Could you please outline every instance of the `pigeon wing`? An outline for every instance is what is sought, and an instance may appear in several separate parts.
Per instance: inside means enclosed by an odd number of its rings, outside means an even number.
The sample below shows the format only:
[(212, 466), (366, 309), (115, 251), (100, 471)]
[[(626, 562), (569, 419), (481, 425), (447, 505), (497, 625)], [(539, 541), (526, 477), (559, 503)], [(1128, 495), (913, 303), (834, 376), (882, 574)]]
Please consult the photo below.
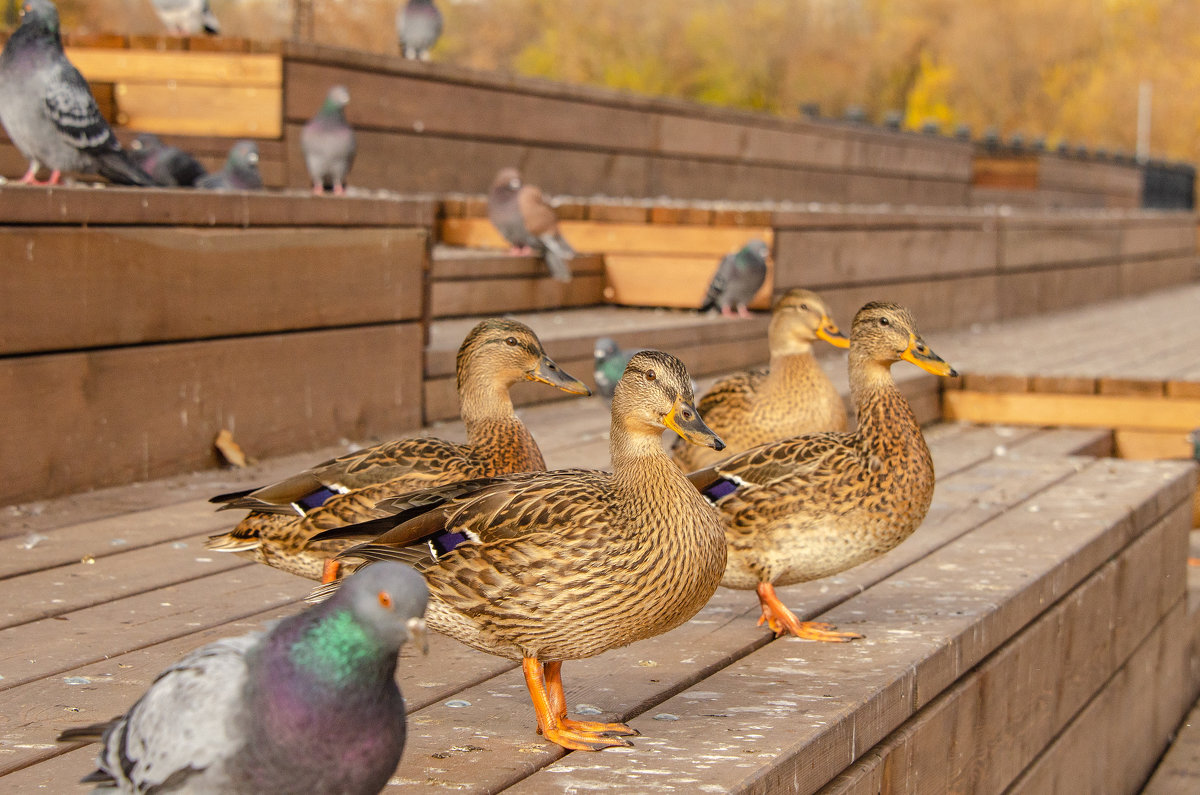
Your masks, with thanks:
[(138, 793), (189, 786), (186, 782), (198, 776), (218, 785), (224, 773), (214, 767), (234, 754), (244, 741), (246, 728), (241, 715), (243, 708), (241, 699), (248, 673), (246, 654), (262, 639), (259, 633), (224, 639), (197, 649), (161, 673), (140, 700), (106, 733), (99, 763), (117, 782), (126, 782)]
[(116, 142), (111, 129), (101, 114), (87, 82), (72, 65), (64, 60), (58, 64), (56, 77), (48, 81), (45, 102), (48, 114), (59, 134), (75, 148), (82, 151), (92, 151), (114, 148)]

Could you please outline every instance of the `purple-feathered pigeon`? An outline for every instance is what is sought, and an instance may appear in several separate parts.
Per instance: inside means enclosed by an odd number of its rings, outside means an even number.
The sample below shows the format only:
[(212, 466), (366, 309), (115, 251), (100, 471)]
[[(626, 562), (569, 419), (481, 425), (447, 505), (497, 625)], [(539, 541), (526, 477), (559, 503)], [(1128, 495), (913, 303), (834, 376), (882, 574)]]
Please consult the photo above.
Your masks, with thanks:
[(343, 195), (356, 150), (355, 134), (345, 117), (344, 109), (350, 99), (348, 91), (342, 84), (331, 87), (323, 104), (314, 117), (305, 124), (301, 133), (301, 146), (312, 182), (314, 194), (322, 194), (328, 184), (335, 195)]
[(259, 160), (258, 145), (252, 140), (239, 140), (232, 147), (222, 170), (205, 176), (196, 182), (196, 187), (220, 191), (255, 190), (263, 187), (263, 182), (257, 166)]
[(739, 316), (749, 316), (748, 306), (765, 280), (767, 271), (766, 259), (770, 250), (762, 240), (753, 239), (737, 252), (725, 256), (721, 261), (711, 281), (703, 303), (700, 308), (702, 312), (716, 306), (725, 316), (732, 316), (735, 308)]
[(58, 740), (101, 742), (96, 771), (83, 780), (127, 792), (316, 793), (376, 793), (386, 785), (400, 758), (406, 735), (403, 698), (393, 678), (400, 646), (409, 639), (423, 641), (424, 613), (429, 593), (422, 577), (405, 563), (379, 563), (351, 576), (331, 599), (277, 623), (267, 631), (220, 640), (194, 651), (164, 671), (126, 714), (104, 724), (67, 730)]
[(540, 189), (523, 183), (518, 171), (513, 168), (504, 168), (497, 174), (488, 197), (488, 211), (490, 220), (503, 237), (514, 247), (514, 253), (529, 253), (535, 251), (544, 256), (548, 268), (556, 280), (571, 281), (572, 275), (568, 262), (576, 256), (576, 252), (559, 232), (555, 210), (545, 201)]
[(130, 146), (130, 154), (135, 163), (160, 185), (190, 187), (208, 173), (203, 165), (190, 154), (177, 147), (166, 145), (155, 135), (148, 133), (139, 133)]
[(115, 183), (145, 186), (154, 185), (152, 179), (133, 163), (100, 113), (88, 83), (64, 55), (57, 9), (49, 0), (24, 0), (22, 22), (6, 43), (0, 57), (0, 120), (15, 145), (30, 161), (29, 169), (20, 181), (37, 185), (36, 174), (42, 165), (52, 170), (47, 184), (59, 184), (62, 172), (99, 173)]
[(429, 52), (441, 35), (443, 24), (442, 14), (432, 0), (408, 0), (407, 4), (397, 15), (396, 22), (397, 34), (405, 58), (429, 61)]
[(208, 0), (152, 0), (156, 12), (166, 28), (172, 33), (178, 35), (194, 35), (203, 32), (214, 35), (219, 34), (220, 26), (212, 12)]

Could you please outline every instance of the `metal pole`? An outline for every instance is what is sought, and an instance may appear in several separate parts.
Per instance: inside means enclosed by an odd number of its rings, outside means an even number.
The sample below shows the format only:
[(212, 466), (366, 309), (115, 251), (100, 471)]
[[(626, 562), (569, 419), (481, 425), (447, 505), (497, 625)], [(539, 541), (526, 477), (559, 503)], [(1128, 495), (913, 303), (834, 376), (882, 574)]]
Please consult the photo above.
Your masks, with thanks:
[(1151, 81), (1144, 81), (1139, 84), (1137, 117), (1136, 146), (1136, 157), (1139, 162), (1146, 162), (1150, 156), (1152, 88)]

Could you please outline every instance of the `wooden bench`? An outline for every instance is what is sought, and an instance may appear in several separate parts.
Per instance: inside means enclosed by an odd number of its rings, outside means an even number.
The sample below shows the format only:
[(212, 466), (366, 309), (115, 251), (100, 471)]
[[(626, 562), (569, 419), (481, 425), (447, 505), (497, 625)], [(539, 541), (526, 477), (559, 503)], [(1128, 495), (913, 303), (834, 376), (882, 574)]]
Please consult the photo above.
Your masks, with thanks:
[[(927, 429), (939, 476), (933, 507), (921, 530), (891, 554), (839, 577), (786, 589), (783, 597), (806, 618), (819, 615), (866, 634), (866, 640), (841, 646), (772, 639), (756, 623), (754, 594), (722, 590), (694, 620), (665, 636), (565, 667), (571, 709), (595, 707), (605, 718), (629, 720), (643, 732), (632, 751), (567, 754), (537, 738), (519, 672), (513, 665), (435, 636), (428, 658), (406, 649), (399, 672), (410, 710), (410, 743), (393, 784), (423, 790), (563, 792), (593, 786), (634, 791), (758, 791), (869, 787), (883, 774), (928, 777), (984, 792), (1014, 781), (1040, 781), (1097, 735), (1110, 744), (1106, 763), (1130, 780), (1150, 767), (1184, 709), (1183, 554), (1193, 473), (1188, 465), (1079, 458), (1111, 449), (1111, 435), (1100, 431), (950, 425)], [(61, 790), (89, 770), (95, 749), (58, 746), (51, 739), (63, 727), (106, 718), (127, 707), (163, 666), (202, 642), (244, 631), (293, 610), (309, 583), (202, 549), (203, 538), (237, 518), (212, 512), (206, 495), (294, 470), (294, 457), (248, 471), (212, 473), (83, 495), (7, 512), (0, 537), (11, 550), (0, 562), (0, 703), (0, 786), (15, 793), (46, 785)], [(551, 466), (604, 464), (608, 415), (599, 398), (525, 409)], [(438, 433), (461, 436), (461, 427), (447, 424)], [(1119, 706), (1122, 720), (1105, 720)]]
[[(603, 295), (610, 303), (627, 306), (654, 306), (696, 309), (702, 304), (709, 283), (723, 256), (736, 251), (755, 237), (771, 246), (774, 236), (768, 213), (756, 212), (750, 222), (731, 214), (721, 215), (699, 203), (689, 212), (669, 204), (654, 206), (646, 201), (615, 204), (600, 202), (568, 202), (560, 211), (562, 234), (577, 250), (602, 254), (607, 283)], [(487, 206), (477, 201), (444, 202), (444, 217), (438, 226), (441, 241), (458, 247), (508, 248), (507, 244), (484, 215)], [(761, 310), (770, 308), (773, 289), (773, 265), (768, 261), (768, 276), (750, 306)], [(450, 215), (459, 212), (479, 215)]]

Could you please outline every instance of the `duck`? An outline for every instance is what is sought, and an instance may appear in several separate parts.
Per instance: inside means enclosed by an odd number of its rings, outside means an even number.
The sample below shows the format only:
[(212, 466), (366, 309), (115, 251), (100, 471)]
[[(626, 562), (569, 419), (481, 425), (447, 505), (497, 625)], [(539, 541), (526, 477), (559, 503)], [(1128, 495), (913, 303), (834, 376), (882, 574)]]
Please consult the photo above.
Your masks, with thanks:
[(890, 366), (902, 359), (938, 376), (956, 376), (956, 371), (925, 344), (909, 311), (896, 303), (870, 302), (857, 312), (851, 329), (848, 365), (851, 395), (859, 419), (856, 431), (811, 433), (755, 447), (689, 475), (689, 480), (720, 510), (728, 544), (728, 564), (721, 584), (730, 589), (756, 590), (761, 608), (760, 625), (764, 623), (778, 636), (790, 633), (803, 639), (843, 642), (862, 637), (859, 633), (842, 632), (825, 622), (802, 622), (780, 601), (775, 588), (828, 577), (878, 557), (907, 539), (923, 521), (931, 502), (935, 480), (933, 462), (915, 415), (892, 378)]
[(834, 322), (824, 301), (814, 292), (801, 288), (792, 288), (776, 301), (768, 330), (769, 364), (767, 368), (739, 372), (717, 381), (701, 398), (698, 408), (705, 420), (726, 442), (727, 448), (723, 454), (677, 441), (672, 450), (673, 458), (683, 471), (690, 472), (715, 463), (721, 458), (768, 442), (815, 432), (847, 430), (847, 415), (844, 401), (812, 353), (814, 343), (820, 339), (839, 348), (849, 347), (849, 340)]
[[(520, 662), (543, 738), (571, 750), (591, 750), (632, 745), (624, 737), (638, 734), (627, 725), (569, 719), (560, 669), (564, 661), (586, 658), (669, 631), (693, 617), (714, 594), (726, 566), (725, 532), (719, 514), (672, 463), (660, 440), (667, 428), (689, 441), (719, 449), (724, 444), (696, 412), (689, 374), (677, 357), (647, 349), (633, 355), (617, 385), (612, 402), (610, 433), (611, 472), (578, 469), (516, 474), (441, 487), (384, 501), (391, 518), (379, 520), (316, 535), (315, 539), (365, 537), (371, 540), (340, 553), (342, 558), (406, 561), (423, 574), (431, 594), (426, 620), (429, 627), (480, 651)], [(316, 599), (336, 589), (336, 583), (317, 589)]]
[(210, 537), (205, 545), (210, 550), (231, 552), (296, 575), (323, 581), (337, 579), (342, 573), (334, 555), (349, 544), (308, 541), (314, 533), (376, 517), (375, 504), (386, 498), (425, 487), (495, 475), (546, 469), (542, 454), (530, 431), (516, 414), (508, 391), (517, 382), (532, 381), (547, 384), (570, 394), (591, 395), (589, 387), (566, 372), (548, 356), (532, 328), (510, 318), (491, 318), (478, 323), (465, 338), (456, 355), (457, 390), (468, 442), (461, 444), (434, 437), (408, 437), (368, 447), (324, 462), (278, 482), (254, 489), (218, 495), (210, 500), (226, 509), (247, 509), (251, 512), (231, 531)]

